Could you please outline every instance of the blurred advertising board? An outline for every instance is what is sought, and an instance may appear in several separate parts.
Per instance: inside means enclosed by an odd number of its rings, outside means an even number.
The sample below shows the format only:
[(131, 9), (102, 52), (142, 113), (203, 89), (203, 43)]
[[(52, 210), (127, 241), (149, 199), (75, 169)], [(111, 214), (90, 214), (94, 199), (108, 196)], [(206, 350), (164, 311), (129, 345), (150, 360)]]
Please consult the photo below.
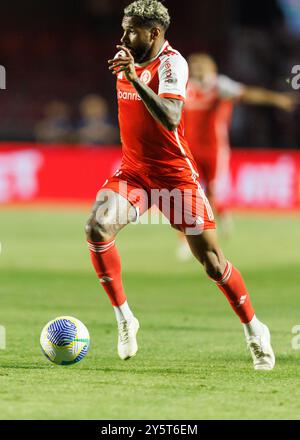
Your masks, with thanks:
[(230, 165), (230, 172), (226, 175), (222, 176), (217, 183), (217, 189), (218, 199), (220, 203), (233, 208), (270, 209), (280, 209), (287, 210), (300, 209), (300, 152), (281, 150), (246, 150), (240, 149), (232, 151)]
[[(117, 147), (86, 147), (58, 145), (49, 147), (35, 144), (23, 144), (1, 143), (0, 148), (0, 204), (24, 202), (89, 202), (93, 200), (98, 190), (107, 178), (113, 174), (120, 166), (121, 160), (121, 150)], [(283, 150), (249, 150), (239, 149), (232, 152), (231, 159), (230, 172), (221, 176), (217, 183), (218, 202), (225, 206), (242, 209), (261, 209), (300, 210), (300, 152)]]
[(7, 144), (0, 146), (0, 203), (16, 202), (55, 201), (71, 202), (94, 200), (97, 191), (108, 177), (114, 173), (120, 165), (121, 159), (121, 152), (120, 148), (69, 147), (62, 145), (47, 147), (40, 146), (33, 144)]

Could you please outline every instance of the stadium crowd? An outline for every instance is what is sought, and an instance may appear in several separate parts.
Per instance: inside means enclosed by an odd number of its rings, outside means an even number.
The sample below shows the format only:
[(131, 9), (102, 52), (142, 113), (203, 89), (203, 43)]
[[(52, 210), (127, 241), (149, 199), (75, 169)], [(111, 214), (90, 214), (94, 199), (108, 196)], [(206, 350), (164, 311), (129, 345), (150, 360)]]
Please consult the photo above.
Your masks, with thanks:
[[(116, 102), (113, 81), (107, 69), (107, 61), (114, 52), (121, 35), (119, 20), (120, 12), (128, 1), (88, 0), (77, 2), (70, 8), (68, 2), (51, 1), (45, 0), (42, 6), (35, 0), (30, 0), (23, 6), (13, 0), (2, 7), (3, 25), (0, 43), (1, 62), (7, 69), (7, 90), (1, 92), (0, 121), (0, 140), (26, 140), (31, 141), (84, 143), (94, 145), (119, 143)], [(167, 36), (185, 56), (197, 51), (210, 53), (216, 60), (221, 72), (240, 82), (276, 90), (294, 93), (287, 81), (290, 76), (292, 66), (299, 63), (300, 34), (290, 31), (280, 0), (270, 0), (263, 2), (217, 1), (220, 14), (216, 15), (214, 2), (205, 0), (193, 3), (193, 11), (187, 8), (174, 8), (174, 20), (176, 24)], [(238, 105), (235, 109), (231, 131), (232, 146), (256, 147), (300, 148), (299, 106), (296, 112), (289, 114), (270, 107), (263, 108)], [(188, 22), (190, 32), (185, 31)]]

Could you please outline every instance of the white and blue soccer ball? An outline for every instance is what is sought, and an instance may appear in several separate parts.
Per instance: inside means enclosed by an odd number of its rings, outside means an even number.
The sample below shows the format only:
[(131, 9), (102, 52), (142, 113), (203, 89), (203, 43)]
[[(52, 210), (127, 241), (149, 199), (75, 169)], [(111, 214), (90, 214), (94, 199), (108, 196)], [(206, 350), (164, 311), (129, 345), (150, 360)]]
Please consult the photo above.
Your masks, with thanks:
[(61, 365), (70, 365), (78, 362), (84, 358), (88, 351), (90, 343), (90, 338), (89, 333), (85, 325), (79, 320), (73, 317), (67, 316), (62, 316), (54, 319), (46, 324), (41, 333), (40, 340), (40, 344), (43, 352), (47, 359), (56, 364)]

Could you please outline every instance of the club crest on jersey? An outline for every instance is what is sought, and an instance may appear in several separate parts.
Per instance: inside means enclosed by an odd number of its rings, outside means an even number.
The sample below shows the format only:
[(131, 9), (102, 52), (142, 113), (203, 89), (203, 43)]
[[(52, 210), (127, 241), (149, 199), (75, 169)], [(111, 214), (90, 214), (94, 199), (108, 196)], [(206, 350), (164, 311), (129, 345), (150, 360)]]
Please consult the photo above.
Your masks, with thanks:
[(147, 85), (151, 80), (151, 74), (149, 70), (144, 70), (141, 75), (140, 78), (140, 79), (143, 83)]

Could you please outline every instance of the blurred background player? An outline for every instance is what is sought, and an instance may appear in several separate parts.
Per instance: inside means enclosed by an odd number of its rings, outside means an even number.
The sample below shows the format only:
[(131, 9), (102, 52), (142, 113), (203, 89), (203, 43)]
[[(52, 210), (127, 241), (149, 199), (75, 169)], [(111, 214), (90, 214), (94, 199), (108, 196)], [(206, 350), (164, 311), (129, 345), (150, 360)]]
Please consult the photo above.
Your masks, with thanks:
[[(230, 151), (229, 132), (233, 107), (236, 102), (259, 105), (274, 106), (285, 111), (292, 111), (295, 106), (295, 98), (288, 94), (271, 91), (264, 88), (247, 86), (218, 73), (217, 65), (210, 55), (203, 53), (194, 53), (188, 59), (190, 72), (185, 109), (185, 133), (199, 172), (201, 183), (205, 190), (211, 205), (218, 216), (219, 224), (224, 235), (228, 235), (231, 230), (231, 218), (227, 210), (216, 197), (217, 186), (218, 182), (226, 183), (226, 177), (229, 171)], [(189, 247), (182, 235), (177, 254), (179, 259), (184, 260), (192, 257)]]

